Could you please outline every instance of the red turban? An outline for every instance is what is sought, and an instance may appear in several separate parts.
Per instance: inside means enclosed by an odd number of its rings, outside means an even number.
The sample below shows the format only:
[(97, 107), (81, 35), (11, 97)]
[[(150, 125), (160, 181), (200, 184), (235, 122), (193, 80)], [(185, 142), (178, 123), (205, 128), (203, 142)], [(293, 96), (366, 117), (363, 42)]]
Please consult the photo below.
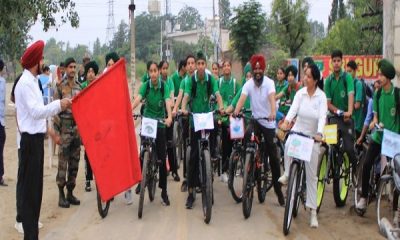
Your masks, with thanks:
[(29, 69), (33, 67), (38, 64), (42, 60), (43, 56), (44, 42), (40, 40), (34, 43), (28, 48), (25, 51), (22, 57), (21, 58), (21, 64), (24, 69)]
[(260, 54), (261, 55), (253, 55), (250, 60), (251, 66), (253, 71), (256, 67), (257, 63), (258, 63), (261, 69), (264, 70), (265, 70), (266, 66), (266, 64), (264, 56)]

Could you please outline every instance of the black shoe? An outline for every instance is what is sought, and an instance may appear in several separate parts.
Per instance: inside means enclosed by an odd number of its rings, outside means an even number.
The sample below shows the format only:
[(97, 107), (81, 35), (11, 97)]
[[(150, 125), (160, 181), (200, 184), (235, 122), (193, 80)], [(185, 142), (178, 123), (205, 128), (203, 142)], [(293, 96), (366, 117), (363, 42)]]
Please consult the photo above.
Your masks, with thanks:
[(178, 173), (172, 173), (173, 178), (175, 182), (179, 182), (180, 181), (180, 177), (179, 177)]
[(166, 191), (162, 191), (161, 196), (161, 200), (162, 198), (161, 203), (165, 206), (169, 206), (170, 204), (170, 203), (167, 192)]
[(72, 191), (68, 190), (67, 197), (68, 202), (72, 205), (80, 205), (80, 200), (78, 199), (74, 196)]
[(193, 207), (194, 199), (193, 194), (189, 194), (186, 202), (186, 208), (188, 209), (192, 209)]
[(68, 208), (70, 207), (70, 203), (66, 200), (64, 190), (62, 187), (59, 187), (59, 201), (58, 206), (62, 208)]
[(281, 190), (280, 190), (276, 192), (276, 194), (278, 198), (278, 203), (279, 201), (280, 206), (284, 206), (285, 204), (285, 200)]
[(183, 180), (181, 187), (181, 192), (186, 192), (187, 190), (187, 181), (185, 180)]
[(140, 181), (137, 185), (136, 190), (135, 188), (135, 193), (138, 194), (140, 193), (141, 187), (141, 183)]
[(195, 189), (196, 193), (201, 193), (202, 191), (200, 187), (196, 187)]
[(85, 191), (87, 192), (91, 192), (91, 185), (89, 179), (87, 182), (86, 180)]

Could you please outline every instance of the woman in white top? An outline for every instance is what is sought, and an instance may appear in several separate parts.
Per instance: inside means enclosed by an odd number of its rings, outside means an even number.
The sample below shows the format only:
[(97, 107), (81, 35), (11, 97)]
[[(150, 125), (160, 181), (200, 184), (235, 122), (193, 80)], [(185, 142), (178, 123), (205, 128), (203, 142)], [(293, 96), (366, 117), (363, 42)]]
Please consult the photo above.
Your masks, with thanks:
[[(320, 72), (318, 68), (315, 64), (311, 64), (307, 69), (305, 73), (305, 87), (304, 87), (296, 93), (293, 103), (281, 128), (287, 129), (290, 122), (297, 116), (297, 118), (292, 130), (303, 133), (310, 136), (314, 136), (317, 141), (322, 139), (323, 129), (326, 123), (327, 101), (325, 93), (317, 87), (318, 80), (320, 79)], [(306, 206), (311, 209), (311, 217), (310, 226), (315, 228), (318, 227), (317, 215), (316, 211), (317, 207), (317, 170), (319, 158), (320, 147), (320, 143), (315, 142), (313, 148), (310, 162), (305, 163), (307, 190)], [(291, 160), (287, 155), (287, 150), (288, 146), (285, 147), (285, 174), (278, 180), (283, 184), (287, 184), (289, 171)]]

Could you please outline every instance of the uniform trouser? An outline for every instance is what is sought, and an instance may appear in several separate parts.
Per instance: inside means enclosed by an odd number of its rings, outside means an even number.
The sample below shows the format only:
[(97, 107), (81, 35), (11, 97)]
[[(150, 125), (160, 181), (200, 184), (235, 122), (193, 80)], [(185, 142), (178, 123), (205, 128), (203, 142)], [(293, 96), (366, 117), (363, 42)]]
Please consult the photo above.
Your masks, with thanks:
[[(356, 158), (354, 148), (354, 142), (355, 144), (354, 135), (354, 123), (352, 119), (346, 122), (341, 118), (331, 118), (329, 124), (336, 124), (338, 125), (338, 129), (341, 131), (341, 135), (343, 140), (343, 147), (345, 152), (348, 156), (350, 161), (353, 167), (356, 162)], [(353, 172), (355, 170), (354, 166), (353, 168)]]
[(6, 134), (4, 126), (3, 127), (0, 123), (0, 178), (1, 180), (4, 174), (4, 157), (3, 159), (4, 146), (6, 138)]
[[(318, 181), (317, 172), (320, 155), (320, 151), (321, 143), (314, 143), (312, 151), (311, 158), (310, 162), (305, 162), (306, 182), (307, 195), (306, 200), (306, 206), (312, 209), (317, 209), (317, 187)], [(292, 162), (292, 158), (287, 155), (288, 147), (288, 143), (285, 146), (285, 153), (284, 157), (285, 163), (285, 175), (289, 177), (290, 166)], [(288, 140), (287, 142), (289, 142), (289, 138)]]
[(171, 127), (166, 127), (166, 131), (167, 149), (167, 153), (171, 172), (176, 173), (177, 173), (177, 165), (176, 146), (173, 140), (173, 125), (169, 126)]
[(248, 126), (246, 130), (245, 137), (245, 142), (248, 142), (250, 139), (252, 131), (254, 130), (255, 135), (259, 137), (263, 134), (265, 142), (265, 157), (269, 159), (271, 168), (274, 191), (277, 193), (281, 193), (281, 186), (277, 179), (280, 177), (280, 165), (279, 160), (277, 156), (277, 147), (275, 142), (276, 136), (275, 129), (266, 128), (262, 126), (256, 121), (251, 121)]
[[(162, 190), (167, 190), (167, 178), (166, 157), (166, 135), (165, 128), (158, 128), (157, 131), (157, 135), (155, 140), (156, 148), (157, 159), (159, 163), (159, 188), (164, 189)], [(141, 169), (142, 167), (143, 161), (142, 157), (140, 160), (141, 164)]]
[(187, 166), (187, 170), (188, 186), (189, 188), (193, 188), (200, 185), (199, 176), (199, 160), (200, 162), (199, 155), (199, 141), (201, 138), (201, 131), (196, 132), (195, 133), (193, 128), (191, 128), (191, 139), (190, 143), (191, 147), (190, 158), (188, 162), (190, 166)]
[(227, 171), (229, 167), (229, 160), (232, 150), (233, 142), (230, 138), (229, 130), (229, 126), (222, 126), (222, 137), (221, 135), (222, 141), (222, 173), (227, 172)]
[(369, 144), (369, 146), (367, 152), (365, 156), (365, 160), (363, 165), (362, 186), (362, 193), (361, 197), (366, 198), (368, 197), (369, 189), (370, 174), (373, 163), (374, 165), (374, 160), (378, 157), (381, 152), (381, 144), (376, 143), (372, 140)]
[(86, 150), (85, 153), (84, 158), (86, 163), (85, 174), (86, 181), (92, 181), (93, 179), (93, 174), (91, 166), (87, 155)]
[(216, 158), (219, 153), (217, 151), (219, 142), (218, 144), (217, 141), (217, 137), (219, 129), (219, 125), (217, 120), (214, 120), (214, 129), (210, 130), (210, 134), (209, 138), (210, 144), (209, 149), (210, 147), (210, 153), (212, 158)]
[(67, 190), (71, 191), (75, 188), (77, 175), (79, 166), (81, 143), (80, 138), (75, 129), (70, 131), (61, 132), (61, 136), (62, 142), (60, 146), (58, 157), (59, 159), (58, 168), (58, 172), (56, 178), (57, 186), (62, 187), (67, 186)]
[(38, 226), (42, 199), (43, 185), (43, 174), (44, 152), (44, 134), (36, 134), (32, 135), (27, 133), (22, 133), (20, 145), (21, 149), (21, 161), (18, 173), (18, 183), (21, 197), (20, 199), (21, 207), (20, 211), (24, 233), (24, 240), (37, 240), (39, 235)]
[(17, 178), (16, 195), (16, 212), (17, 210), (16, 221), (19, 223), (23, 222), (22, 221), (21, 212), (22, 205), (21, 207), (21, 201), (22, 197), (21, 192), (21, 187), (22, 183), (19, 179), (21, 168), (21, 150), (19, 147), (18, 152), (18, 169)]

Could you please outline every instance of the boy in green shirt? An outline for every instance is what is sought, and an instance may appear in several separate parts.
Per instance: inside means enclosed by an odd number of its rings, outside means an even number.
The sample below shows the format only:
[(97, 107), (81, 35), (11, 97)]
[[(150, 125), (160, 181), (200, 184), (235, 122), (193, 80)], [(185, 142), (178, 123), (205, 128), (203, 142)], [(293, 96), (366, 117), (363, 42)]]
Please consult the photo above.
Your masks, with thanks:
[(170, 77), (175, 87), (174, 92), (174, 97), (178, 97), (180, 84), (181, 84), (182, 80), (185, 79), (186, 75), (186, 60), (181, 60), (178, 65), (178, 70), (174, 72), (174, 74)]
[[(203, 53), (199, 52), (196, 60), (197, 72), (189, 78), (187, 78), (182, 105), (182, 112), (187, 115), (186, 107), (189, 100), (191, 101), (191, 111), (194, 113), (207, 113), (211, 111), (209, 104), (211, 93), (216, 96), (220, 112), (224, 110), (221, 96), (218, 90), (218, 85), (212, 76), (205, 73), (206, 65), (206, 59)], [(201, 139), (201, 131), (195, 132), (192, 119), (191, 120), (191, 150), (188, 169), (188, 196), (186, 206), (188, 209), (192, 209), (194, 201), (194, 196), (193, 191), (194, 187), (199, 186), (199, 167), (198, 140)], [(192, 94), (192, 89), (196, 91)], [(195, 83), (197, 87), (193, 87)]]
[(298, 68), (293, 65), (291, 65), (287, 67), (285, 71), (288, 82), (288, 84), (284, 87), (280, 88), (280, 91), (276, 91), (277, 94), (275, 98), (277, 99), (281, 99), (282, 100), (280, 104), (279, 112), (281, 112), (285, 115), (287, 114), (290, 108), (290, 106), (293, 101), (297, 91), (301, 88), (301, 82), (297, 81), (296, 79), (298, 72)]
[(337, 117), (330, 118), (329, 124), (337, 124), (339, 131), (340, 129), (343, 142), (343, 147), (345, 152), (348, 156), (353, 166), (353, 171), (357, 170), (354, 165), (356, 162), (356, 158), (354, 150), (354, 124), (352, 119), (354, 104), (354, 83), (351, 75), (343, 71), (341, 67), (343, 62), (343, 53), (339, 50), (334, 50), (331, 55), (333, 66), (333, 73), (329, 75), (325, 82), (324, 89), (328, 102), (328, 110)]
[[(382, 85), (381, 89), (375, 92), (373, 103), (374, 118), (370, 125), (370, 130), (378, 123), (383, 128), (399, 134), (400, 132), (400, 103), (395, 101), (399, 99), (400, 90), (398, 88), (394, 87), (391, 81), (395, 76), (395, 68), (388, 60), (382, 59), (378, 64), (378, 74)], [(372, 141), (370, 141), (363, 166), (362, 185), (362, 192), (361, 197), (356, 206), (357, 209), (365, 209), (369, 190), (370, 172), (375, 159), (381, 154), (381, 147), (383, 135), (383, 132), (379, 131), (375, 131), (372, 135)]]
[(154, 62), (152, 62), (149, 67), (150, 80), (141, 85), (139, 92), (132, 105), (133, 110), (139, 105), (142, 99), (146, 99), (146, 105), (143, 114), (144, 117), (156, 119), (165, 118), (165, 114), (167, 111), (167, 117), (165, 120), (165, 125), (159, 123), (158, 126), (156, 140), (156, 146), (157, 158), (161, 163), (159, 167), (159, 186), (162, 190), (161, 196), (163, 205), (169, 206), (170, 203), (167, 192), (167, 182), (166, 159), (166, 139), (165, 126), (170, 126), (172, 122), (171, 106), (168, 86), (160, 80), (158, 65)]

